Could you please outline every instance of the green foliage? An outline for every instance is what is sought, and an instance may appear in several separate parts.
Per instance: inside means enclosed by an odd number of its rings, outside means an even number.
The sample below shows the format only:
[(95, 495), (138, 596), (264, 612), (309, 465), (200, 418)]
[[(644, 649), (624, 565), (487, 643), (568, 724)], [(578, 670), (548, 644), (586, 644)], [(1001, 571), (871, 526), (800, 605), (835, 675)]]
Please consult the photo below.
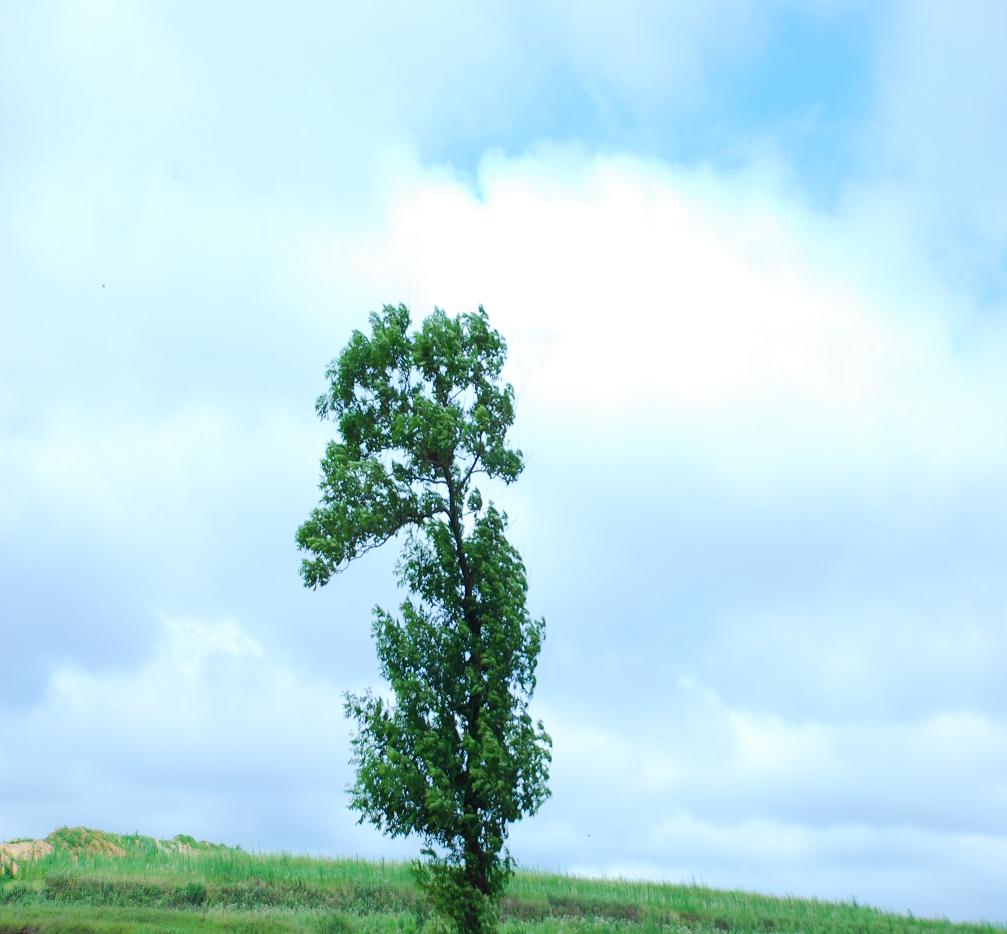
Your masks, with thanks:
[(94, 853), (114, 854), (121, 851), (123, 842), (129, 839), (118, 835), (81, 827), (61, 827), (51, 833), (47, 839), (53, 846), (75, 854)]
[(208, 894), (206, 884), (200, 881), (189, 881), (176, 891), (175, 896), (175, 903), (180, 907), (193, 906), (191, 907), (206, 905), (208, 898)]
[(521, 557), (506, 538), (507, 516), (485, 500), (476, 480), (515, 481), (523, 468), (521, 452), (508, 446), (507, 433), (514, 420), (514, 389), (500, 379), (507, 347), (482, 310), (452, 319), (438, 309), (411, 334), (409, 310), (401, 305), (370, 316), (371, 336), (357, 331), (326, 373), (330, 390), (317, 400), (317, 414), (337, 422), (340, 438), (329, 443), (322, 461), (321, 502), (297, 533), (298, 546), (312, 555), (301, 563), (305, 585), (320, 587), (359, 555), (405, 532), (398, 577), (411, 594), (401, 605), (399, 619), (376, 607), (372, 628), (382, 672), (395, 697), (390, 703), (371, 693), (347, 697), (346, 712), (358, 724), (353, 744), (357, 775), (350, 804), (361, 816), (392, 836), (415, 834), (424, 839), (427, 862), (417, 865), (417, 879), (437, 909), (466, 933), (492, 929), (502, 888), (513, 868), (505, 847), (509, 824), (536, 812), (546, 797), (550, 741), (542, 726), (527, 714), (545, 622), (530, 618), (526, 608), (527, 579)]
[(28, 883), (21, 881), (17, 881), (4, 885), (0, 885), (0, 905), (7, 905), (28, 903), (36, 900), (37, 894), (35, 887)]

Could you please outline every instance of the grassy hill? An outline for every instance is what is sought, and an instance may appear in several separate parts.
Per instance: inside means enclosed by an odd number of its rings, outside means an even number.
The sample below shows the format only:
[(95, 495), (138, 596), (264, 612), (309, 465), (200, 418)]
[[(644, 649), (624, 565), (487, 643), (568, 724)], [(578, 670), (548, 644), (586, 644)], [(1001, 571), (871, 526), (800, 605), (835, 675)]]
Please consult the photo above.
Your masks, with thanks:
[[(387, 934), (435, 934), (444, 928), (424, 910), (405, 864), (259, 854), (179, 836), (167, 841), (139, 835), (119, 835), (78, 828), (60, 828), (43, 841), (18, 841), (0, 848), (0, 934), (51, 931), (96, 932), (189, 931), (210, 932), (383, 932)], [(652, 931), (698, 934), (801, 932), (805, 934), (880, 934), (884, 932), (1006, 932), (1007, 927), (968, 925), (889, 914), (857, 905), (719, 891), (699, 886), (587, 880), (558, 875), (521, 872), (513, 879), (502, 905), (503, 932), (580, 932), (641, 934)]]

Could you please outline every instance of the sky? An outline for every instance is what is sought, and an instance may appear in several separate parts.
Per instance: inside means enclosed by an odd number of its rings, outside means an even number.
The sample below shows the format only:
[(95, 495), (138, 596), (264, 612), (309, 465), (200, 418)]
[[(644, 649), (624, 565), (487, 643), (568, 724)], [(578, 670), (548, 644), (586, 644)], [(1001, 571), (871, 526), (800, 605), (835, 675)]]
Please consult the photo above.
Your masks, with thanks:
[(393, 546), (367, 556), (316, 593), (302, 588), (294, 533), (316, 502), (320, 456), (334, 429), (313, 413), (327, 364), (383, 303), (407, 303), (417, 321), (438, 306), (453, 314), (483, 306), (507, 340), (525, 474), (498, 496), (529, 572), (529, 610), (548, 624), (534, 706), (553, 738), (552, 799), (511, 833), (511, 853), (528, 867), (840, 899), (956, 919), (1007, 922), (1007, 573), (1007, 127), (1006, 6), (999, 2), (789, 0), (374, 3), (0, 2), (0, 839), (39, 835), (65, 824), (331, 855), (412, 857), (419, 843), (384, 839), (348, 812), (349, 728), (342, 716), (342, 693), (380, 684), (368, 624), (372, 605), (397, 606)]

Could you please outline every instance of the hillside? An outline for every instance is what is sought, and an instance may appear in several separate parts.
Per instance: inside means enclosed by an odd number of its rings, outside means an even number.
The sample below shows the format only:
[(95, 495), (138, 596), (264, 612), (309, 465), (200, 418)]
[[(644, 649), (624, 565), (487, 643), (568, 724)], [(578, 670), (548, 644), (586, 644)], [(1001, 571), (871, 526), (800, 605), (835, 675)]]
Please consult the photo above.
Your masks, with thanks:
[[(249, 852), (180, 835), (166, 841), (140, 835), (121, 835), (80, 828), (61, 828), (42, 840), (22, 840), (0, 845), (0, 934), (6, 932), (269, 931), (410, 932), (433, 934), (444, 929), (418, 899), (407, 865)], [(694, 934), (793, 932), (841, 934), (895, 932), (1001, 932), (1005, 927), (960, 924), (888, 914), (863, 906), (714, 890), (700, 886), (590, 880), (545, 873), (518, 872), (501, 906), (504, 932), (688, 932)]]

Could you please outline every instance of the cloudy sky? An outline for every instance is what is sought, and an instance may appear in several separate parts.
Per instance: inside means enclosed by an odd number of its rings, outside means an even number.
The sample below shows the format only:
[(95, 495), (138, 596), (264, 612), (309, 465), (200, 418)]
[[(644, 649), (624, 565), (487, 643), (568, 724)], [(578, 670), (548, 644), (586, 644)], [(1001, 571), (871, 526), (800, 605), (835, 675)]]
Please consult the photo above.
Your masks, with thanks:
[(804, 0), (302, 3), (0, 2), (0, 839), (45, 834), (62, 823), (337, 855), (410, 856), (418, 845), (384, 840), (346, 811), (348, 736), (340, 696), (378, 681), (368, 627), (372, 604), (397, 605), (392, 549), (370, 555), (318, 593), (302, 589), (293, 533), (315, 503), (319, 458), (330, 429), (313, 415), (325, 365), (383, 302), (460, 312), (482, 303), (508, 340), (526, 474), (501, 497), (530, 574), (530, 610), (548, 620), (536, 706), (554, 738), (553, 798), (511, 837), (522, 865), (872, 902), (896, 910), (1007, 922), (1007, 421), (1007, 70), (1002, 62), (1007, 4)]

